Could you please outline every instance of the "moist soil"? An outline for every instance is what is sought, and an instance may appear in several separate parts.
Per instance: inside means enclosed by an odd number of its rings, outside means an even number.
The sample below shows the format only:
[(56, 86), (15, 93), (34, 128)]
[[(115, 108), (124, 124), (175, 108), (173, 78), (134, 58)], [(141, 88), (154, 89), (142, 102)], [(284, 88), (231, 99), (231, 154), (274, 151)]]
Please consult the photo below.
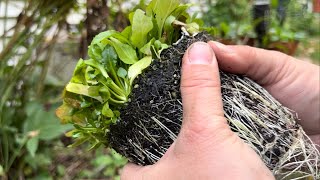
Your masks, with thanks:
[[(141, 165), (148, 165), (153, 164), (161, 158), (176, 138), (180, 130), (182, 122), (182, 104), (180, 91), (181, 65), (182, 56), (188, 47), (193, 43), (199, 41), (207, 42), (213, 38), (203, 32), (193, 37), (187, 36), (183, 36), (179, 41), (161, 53), (161, 58), (154, 60), (149, 68), (135, 80), (135, 85), (131, 97), (131, 101), (122, 109), (120, 118), (116, 124), (111, 127), (108, 135), (109, 145), (119, 153), (128, 158), (132, 162)], [(271, 170), (274, 167), (283, 153), (287, 152), (288, 148), (281, 140), (282, 136), (290, 143), (291, 141), (289, 134), (294, 134), (298, 128), (296, 125), (278, 124), (279, 130), (275, 130), (279, 135), (276, 139), (274, 134), (264, 133), (264, 127), (255, 124), (254, 127), (261, 135), (261, 145), (255, 144), (256, 150), (262, 151), (266, 145), (272, 143), (274, 146), (265, 150), (264, 155), (269, 158), (266, 164)], [(223, 101), (227, 98), (232, 98), (234, 94), (231, 89), (232, 82), (239, 82), (245, 80), (245, 77), (220, 72), (220, 76), (222, 85), (222, 91)], [(253, 125), (245, 120), (244, 115), (234, 113), (232, 109), (224, 101), (225, 114), (243, 121), (244, 125), (251, 129), (253, 129)], [(241, 94), (246, 100), (245, 105), (254, 108), (261, 102), (247, 94)], [(276, 124), (277, 118), (268, 117), (268, 122)], [(289, 129), (284, 132), (280, 132), (280, 129)], [(266, 119), (261, 114), (261, 120)], [(235, 131), (231, 123), (230, 128)]]

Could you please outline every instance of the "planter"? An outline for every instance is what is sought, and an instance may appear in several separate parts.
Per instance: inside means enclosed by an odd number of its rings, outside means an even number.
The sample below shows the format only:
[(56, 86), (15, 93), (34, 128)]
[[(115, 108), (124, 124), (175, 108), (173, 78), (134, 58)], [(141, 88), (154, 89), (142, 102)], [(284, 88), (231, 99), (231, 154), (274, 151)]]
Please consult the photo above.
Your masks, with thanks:
[(274, 42), (270, 43), (267, 47), (267, 49), (272, 50), (274, 50), (282, 52), (289, 55), (294, 55), (297, 49), (299, 42), (297, 41), (283, 42), (277, 41), (279, 42)]

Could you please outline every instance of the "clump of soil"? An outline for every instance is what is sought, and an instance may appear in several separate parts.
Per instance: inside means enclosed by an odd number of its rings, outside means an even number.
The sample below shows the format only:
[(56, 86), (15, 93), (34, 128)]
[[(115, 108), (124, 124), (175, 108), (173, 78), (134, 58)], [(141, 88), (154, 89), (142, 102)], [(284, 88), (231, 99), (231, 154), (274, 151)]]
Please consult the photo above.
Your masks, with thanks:
[[(213, 39), (207, 34), (202, 32), (193, 37), (185, 35), (176, 43), (161, 53), (161, 59), (153, 61), (151, 65), (139, 78), (135, 80), (135, 87), (132, 92), (131, 101), (121, 111), (121, 116), (117, 123), (110, 128), (109, 137), (109, 145), (119, 153), (127, 157), (130, 161), (140, 165), (148, 165), (153, 164), (159, 160), (177, 137), (181, 127), (182, 121), (182, 104), (180, 91), (181, 63), (182, 57), (187, 48), (193, 43), (199, 41), (207, 42)], [(316, 177), (319, 169), (314, 167), (320, 167), (319, 152), (306, 135), (300, 126), (296, 123), (297, 117), (293, 112), (284, 107), (278, 102), (267, 92), (261, 87), (246, 77), (226, 73), (221, 71), (220, 74), (225, 116), (228, 120), (231, 129), (235, 132), (258, 153), (263, 161), (277, 177), (288, 177), (293, 174), (291, 171), (295, 169), (294, 173), (299, 172), (308, 172), (303, 174), (311, 177)]]

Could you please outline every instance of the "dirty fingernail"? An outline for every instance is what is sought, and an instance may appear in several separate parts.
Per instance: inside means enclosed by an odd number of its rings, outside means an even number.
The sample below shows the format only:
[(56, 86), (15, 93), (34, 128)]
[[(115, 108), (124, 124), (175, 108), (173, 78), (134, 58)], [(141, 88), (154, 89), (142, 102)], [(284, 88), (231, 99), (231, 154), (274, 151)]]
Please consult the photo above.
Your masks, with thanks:
[(225, 53), (233, 53), (234, 52), (231, 48), (226, 45), (223, 44), (219, 42), (214, 41), (214, 43), (219, 49), (221, 51)]
[(197, 42), (193, 44), (188, 51), (188, 58), (190, 63), (193, 64), (211, 64), (213, 59), (213, 51), (210, 46), (206, 43), (202, 42)]

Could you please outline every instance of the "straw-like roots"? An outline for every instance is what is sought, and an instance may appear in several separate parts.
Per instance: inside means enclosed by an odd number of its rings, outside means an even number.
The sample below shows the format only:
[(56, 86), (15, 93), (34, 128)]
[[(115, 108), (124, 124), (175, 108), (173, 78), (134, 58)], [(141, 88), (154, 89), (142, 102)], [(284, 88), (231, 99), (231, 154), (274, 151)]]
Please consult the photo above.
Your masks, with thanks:
[[(251, 147), (256, 151), (267, 166), (273, 173), (277, 179), (300, 179), (307, 178), (320, 179), (320, 153), (297, 122), (298, 118), (293, 112), (284, 107), (265, 90), (260, 86), (248, 78), (223, 72), (220, 73), (222, 88), (222, 97), (224, 105), (225, 116), (227, 119), (232, 130)], [(197, 41), (207, 41), (211, 38), (202, 32), (194, 37), (185, 36), (176, 44), (162, 53), (161, 61), (154, 61), (151, 66), (136, 82), (139, 87), (135, 88), (132, 93), (131, 101), (121, 113), (121, 118), (117, 124), (112, 127), (109, 136), (110, 146), (133, 162), (142, 165), (153, 164), (159, 160), (177, 137), (182, 124), (182, 107), (180, 91), (179, 92), (181, 59), (188, 46)]]

